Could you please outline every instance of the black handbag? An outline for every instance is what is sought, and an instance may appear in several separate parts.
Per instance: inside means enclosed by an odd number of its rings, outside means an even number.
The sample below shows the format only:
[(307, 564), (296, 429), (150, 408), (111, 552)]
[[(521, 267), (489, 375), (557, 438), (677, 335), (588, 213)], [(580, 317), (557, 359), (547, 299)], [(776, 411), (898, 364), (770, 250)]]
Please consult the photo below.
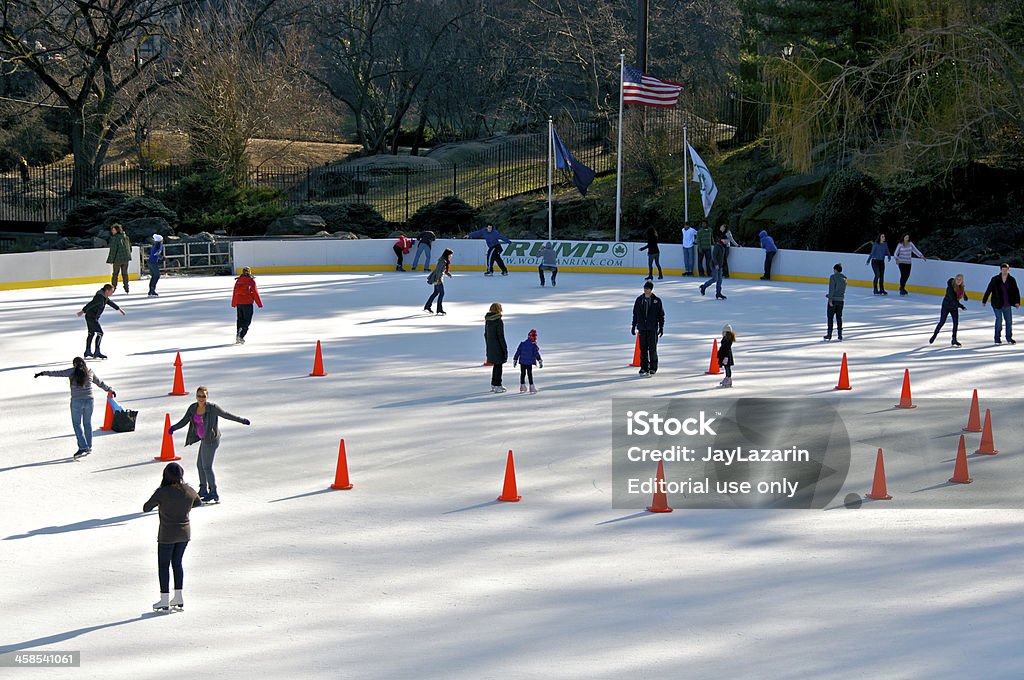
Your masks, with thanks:
[(135, 429), (138, 411), (132, 410), (122, 410), (113, 412), (112, 430), (116, 432), (133, 432)]

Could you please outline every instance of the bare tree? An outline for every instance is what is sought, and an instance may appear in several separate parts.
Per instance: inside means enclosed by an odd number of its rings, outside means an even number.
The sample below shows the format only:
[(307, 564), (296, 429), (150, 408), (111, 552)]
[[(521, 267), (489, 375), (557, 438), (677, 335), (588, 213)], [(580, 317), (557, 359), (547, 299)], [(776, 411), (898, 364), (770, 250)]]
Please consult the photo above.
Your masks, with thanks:
[(272, 31), (260, 26), (260, 19), (266, 16), (269, 0), (258, 6), (236, 0), (195, 14), (183, 23), (174, 42), (180, 65), (180, 75), (175, 86), (172, 104), (176, 118), (190, 135), (190, 154), (193, 159), (210, 165), (235, 182), (243, 183), (249, 171), (249, 144), (254, 137), (281, 127), (300, 128), (316, 109), (304, 75), (307, 64), (309, 42), (299, 30), (274, 23)]
[(139, 105), (171, 80), (159, 49), (146, 51), (146, 47), (157, 42), (164, 33), (163, 26), (175, 17), (184, 0), (54, 0), (45, 3), (34, 0), (0, 0), (0, 57), (4, 71), (12, 67), (32, 72), (56, 100), (68, 109), (68, 136), (74, 159), (73, 193), (94, 186), (110, 145), (120, 130), (131, 121)]

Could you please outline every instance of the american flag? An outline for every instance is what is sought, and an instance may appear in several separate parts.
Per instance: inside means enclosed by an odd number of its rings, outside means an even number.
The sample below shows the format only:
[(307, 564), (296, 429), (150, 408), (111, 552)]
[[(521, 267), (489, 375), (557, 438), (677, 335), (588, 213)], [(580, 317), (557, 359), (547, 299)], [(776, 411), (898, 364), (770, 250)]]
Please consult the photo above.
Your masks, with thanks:
[(624, 69), (622, 88), (623, 88), (623, 103), (668, 108), (676, 105), (682, 88), (681, 84), (660, 80), (643, 73), (634, 67), (626, 65)]

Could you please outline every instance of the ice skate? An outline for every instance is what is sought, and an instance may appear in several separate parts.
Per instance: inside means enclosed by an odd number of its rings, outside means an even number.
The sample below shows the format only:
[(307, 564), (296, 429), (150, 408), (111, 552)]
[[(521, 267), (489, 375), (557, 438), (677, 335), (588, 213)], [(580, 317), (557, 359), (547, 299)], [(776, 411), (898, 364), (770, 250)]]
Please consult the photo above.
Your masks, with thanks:
[(529, 387), (529, 393), (532, 394), (536, 394), (538, 390), (537, 390), (536, 386), (531, 384)]
[(182, 590), (175, 590), (173, 596), (169, 602), (169, 606), (176, 611), (183, 611), (183, 599)]
[(170, 607), (169, 600), (170, 596), (169, 593), (161, 593), (159, 601), (153, 604), (153, 611), (169, 611)]
[(521, 384), (520, 387), (520, 393), (525, 393), (527, 390), (527, 388), (525, 384)]

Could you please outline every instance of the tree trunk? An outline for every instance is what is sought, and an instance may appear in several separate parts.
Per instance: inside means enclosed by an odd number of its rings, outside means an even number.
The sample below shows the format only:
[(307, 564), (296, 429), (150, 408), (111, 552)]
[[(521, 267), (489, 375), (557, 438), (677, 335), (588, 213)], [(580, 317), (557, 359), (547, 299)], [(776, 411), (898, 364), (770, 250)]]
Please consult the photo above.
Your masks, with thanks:
[(70, 111), (70, 138), (72, 153), (74, 158), (73, 175), (71, 195), (75, 197), (81, 196), (84, 191), (95, 188), (98, 178), (98, 174), (95, 161), (95, 149), (91, 147), (90, 140), (83, 112)]

